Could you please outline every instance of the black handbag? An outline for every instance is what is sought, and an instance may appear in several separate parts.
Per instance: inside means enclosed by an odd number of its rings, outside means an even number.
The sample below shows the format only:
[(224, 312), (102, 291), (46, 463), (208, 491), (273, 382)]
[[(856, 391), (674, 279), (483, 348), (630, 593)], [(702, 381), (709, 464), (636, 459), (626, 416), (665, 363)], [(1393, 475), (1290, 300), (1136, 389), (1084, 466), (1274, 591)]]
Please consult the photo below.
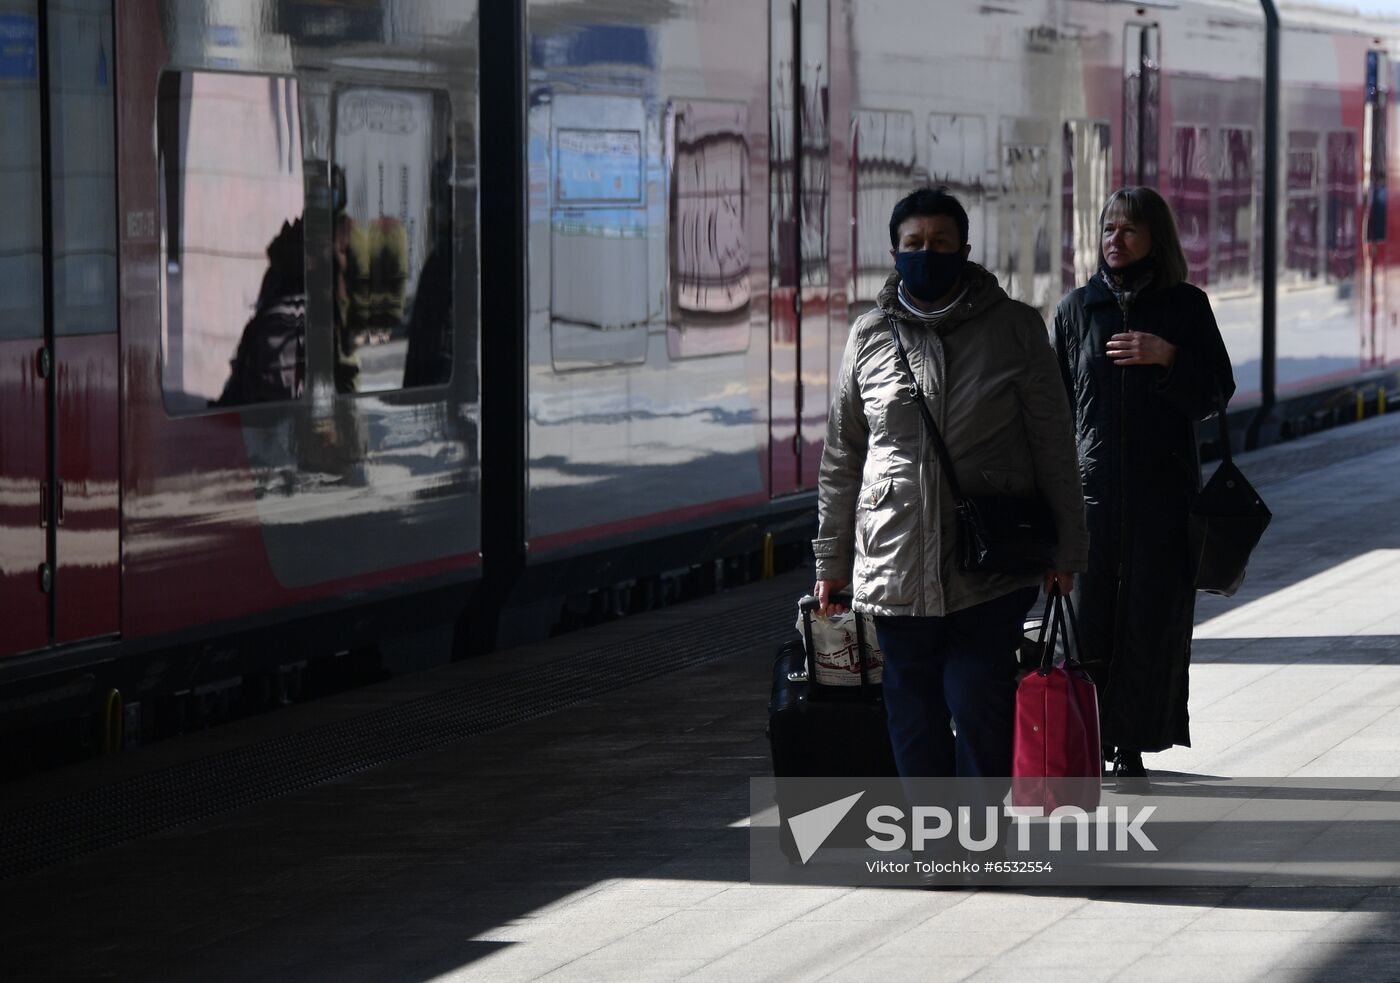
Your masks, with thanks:
[(1053, 568), (1057, 537), (1053, 515), (1040, 497), (988, 496), (967, 497), (963, 494), (949, 453), (928, 407), (899, 335), (896, 324), (892, 318), (888, 321), (898, 360), (910, 379), (910, 394), (918, 408), (953, 495), (957, 526), (957, 554), (959, 567), (966, 572), (999, 573), (1021, 575), (1045, 572)]
[(1249, 558), (1272, 518), (1272, 513), (1233, 461), (1224, 401), (1217, 394), (1217, 417), (1220, 433), (1221, 462), (1207, 483), (1197, 494), (1189, 514), (1189, 547), (1194, 586), (1199, 590), (1232, 597), (1243, 583)]

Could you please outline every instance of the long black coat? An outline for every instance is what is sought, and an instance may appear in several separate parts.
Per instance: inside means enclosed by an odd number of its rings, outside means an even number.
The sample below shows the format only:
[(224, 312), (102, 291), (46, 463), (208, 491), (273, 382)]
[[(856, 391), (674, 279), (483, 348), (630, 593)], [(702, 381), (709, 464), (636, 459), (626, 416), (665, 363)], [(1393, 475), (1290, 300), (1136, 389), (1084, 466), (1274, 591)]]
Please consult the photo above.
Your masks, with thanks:
[[(1176, 744), (1189, 746), (1188, 674), (1195, 599), (1192, 570), (1188, 569), (1188, 512), (1201, 480), (1194, 422), (1212, 415), (1218, 390), (1228, 402), (1235, 388), (1229, 360), (1207, 297), (1199, 288), (1186, 283), (1158, 290), (1146, 289), (1125, 310), (1099, 275), (1087, 285), (1065, 296), (1054, 318), (1054, 345), (1073, 411), (1090, 538), (1089, 570), (1078, 579), (1076, 598), (1086, 660), (1097, 661), (1103, 744), (1132, 750), (1158, 751)], [(1115, 365), (1105, 352), (1110, 336), (1131, 330), (1156, 334), (1178, 347), (1173, 367)]]

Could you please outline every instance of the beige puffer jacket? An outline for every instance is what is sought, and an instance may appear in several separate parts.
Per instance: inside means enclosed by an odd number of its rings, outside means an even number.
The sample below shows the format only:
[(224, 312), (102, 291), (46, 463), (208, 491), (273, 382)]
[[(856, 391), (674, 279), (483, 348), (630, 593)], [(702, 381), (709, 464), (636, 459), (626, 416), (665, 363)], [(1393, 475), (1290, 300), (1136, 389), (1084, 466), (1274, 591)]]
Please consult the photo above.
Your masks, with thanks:
[(966, 294), (948, 317), (931, 329), (908, 313), (897, 300), (898, 274), (889, 277), (875, 308), (857, 319), (852, 327), (835, 386), (819, 477), (819, 538), (813, 541), (818, 579), (851, 580), (857, 610), (879, 615), (943, 616), (1041, 581), (1042, 577), (961, 572), (956, 563), (954, 506), (889, 334), (889, 318), (893, 318), (966, 495), (1042, 496), (1055, 516), (1058, 538), (1057, 569), (1081, 571), (1086, 568), (1088, 545), (1080, 477), (1069, 405), (1043, 320), (1033, 308), (1008, 298), (991, 273), (971, 262), (965, 267)]

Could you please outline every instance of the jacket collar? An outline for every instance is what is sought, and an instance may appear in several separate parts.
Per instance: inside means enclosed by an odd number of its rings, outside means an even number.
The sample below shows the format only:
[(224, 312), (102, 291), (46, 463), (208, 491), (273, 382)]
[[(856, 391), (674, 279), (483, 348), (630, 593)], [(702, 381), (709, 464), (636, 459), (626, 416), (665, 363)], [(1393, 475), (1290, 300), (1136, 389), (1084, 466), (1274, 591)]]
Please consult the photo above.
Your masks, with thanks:
[[(1104, 305), (1118, 308), (1118, 299), (1099, 273), (1095, 273), (1084, 288), (1083, 305), (1087, 308)], [(1135, 295), (1133, 303), (1136, 306), (1146, 301), (1153, 301), (1166, 295), (1171, 288), (1163, 288), (1152, 282)]]
[[(1005, 292), (992, 274), (978, 264), (969, 261), (964, 268), (963, 283), (967, 290), (966, 294), (946, 318), (934, 328), (941, 334), (952, 331), (965, 322), (979, 315), (1006, 298)], [(900, 280), (898, 273), (891, 273), (877, 297), (877, 305), (885, 316), (922, 328), (924, 324), (907, 311), (899, 301), (897, 291)]]
[(1099, 274), (1095, 273), (1090, 279), (1085, 288), (1083, 304), (1086, 308), (1098, 306), (1107, 305), (1117, 308), (1118, 302), (1114, 294)]

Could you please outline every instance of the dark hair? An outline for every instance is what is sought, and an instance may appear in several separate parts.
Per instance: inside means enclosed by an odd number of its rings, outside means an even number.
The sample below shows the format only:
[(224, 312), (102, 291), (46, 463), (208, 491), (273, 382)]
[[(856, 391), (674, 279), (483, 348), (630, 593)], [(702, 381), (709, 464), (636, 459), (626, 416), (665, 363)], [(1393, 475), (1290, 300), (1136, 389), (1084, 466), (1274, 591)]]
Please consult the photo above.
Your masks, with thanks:
[(1182, 249), (1176, 223), (1170, 206), (1156, 190), (1143, 186), (1130, 186), (1115, 191), (1108, 198), (1101, 212), (1099, 222), (1100, 244), (1100, 264), (1104, 263), (1102, 251), (1102, 230), (1110, 210), (1120, 207), (1127, 221), (1146, 225), (1151, 243), (1149, 255), (1153, 260), (1153, 280), (1157, 287), (1170, 287), (1185, 281), (1189, 274), (1188, 265)]
[(898, 249), (899, 228), (909, 218), (919, 216), (950, 216), (956, 221), (961, 245), (967, 245), (969, 236), (969, 223), (967, 213), (961, 204), (948, 190), (946, 186), (920, 188), (907, 195), (896, 204), (891, 214), (889, 229), (892, 248)]

